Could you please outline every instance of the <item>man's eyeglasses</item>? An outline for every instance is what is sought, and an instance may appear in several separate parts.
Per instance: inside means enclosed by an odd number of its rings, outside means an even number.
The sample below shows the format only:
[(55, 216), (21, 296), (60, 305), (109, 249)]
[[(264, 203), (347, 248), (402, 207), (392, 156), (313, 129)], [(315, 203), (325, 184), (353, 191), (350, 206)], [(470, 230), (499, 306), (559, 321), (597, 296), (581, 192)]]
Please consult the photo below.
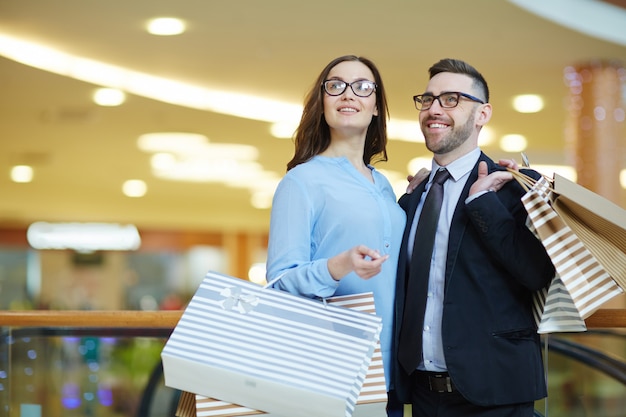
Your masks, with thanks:
[(369, 97), (376, 90), (376, 85), (373, 81), (361, 80), (350, 83), (337, 79), (330, 79), (332, 80), (327, 80), (322, 83), (323, 88), (326, 93), (331, 96), (338, 96), (344, 93), (348, 86), (350, 87), (355, 95), (361, 97)]
[(478, 103), (485, 104), (484, 101), (474, 96), (460, 92), (446, 92), (436, 96), (429, 94), (416, 95), (413, 97), (416, 109), (421, 111), (430, 109), (436, 99), (442, 108), (453, 108), (457, 106), (461, 98), (465, 98)]

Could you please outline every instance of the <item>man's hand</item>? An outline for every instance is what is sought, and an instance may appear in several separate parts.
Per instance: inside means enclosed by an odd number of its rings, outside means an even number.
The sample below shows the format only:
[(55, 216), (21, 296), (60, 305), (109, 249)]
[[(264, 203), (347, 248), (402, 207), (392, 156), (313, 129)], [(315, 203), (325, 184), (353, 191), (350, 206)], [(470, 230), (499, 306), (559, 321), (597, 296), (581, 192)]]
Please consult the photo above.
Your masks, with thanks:
[[(507, 171), (496, 171), (489, 174), (488, 173), (487, 165), (485, 161), (480, 161), (478, 168), (478, 178), (471, 187), (469, 192), (469, 196), (482, 191), (498, 191), (508, 182), (513, 179), (513, 175)], [(515, 168), (518, 164), (514, 164)]]
[(411, 194), (415, 189), (422, 181), (428, 177), (430, 170), (425, 168), (421, 168), (414, 176), (412, 175), (407, 176), (407, 181), (409, 181), (409, 185), (407, 186), (406, 193)]

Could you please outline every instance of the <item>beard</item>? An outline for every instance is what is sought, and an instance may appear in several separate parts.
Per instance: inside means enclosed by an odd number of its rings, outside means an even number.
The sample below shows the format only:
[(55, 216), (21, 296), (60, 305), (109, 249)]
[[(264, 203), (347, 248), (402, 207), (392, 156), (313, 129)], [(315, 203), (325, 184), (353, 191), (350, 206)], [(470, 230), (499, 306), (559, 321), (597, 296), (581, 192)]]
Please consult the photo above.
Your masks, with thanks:
[[(453, 151), (461, 146), (471, 135), (475, 126), (475, 117), (473, 114), (464, 124), (458, 127), (454, 125), (449, 133), (442, 137), (438, 141), (434, 140), (431, 140), (429, 133), (426, 132), (427, 129), (423, 129), (424, 136), (427, 149), (434, 154), (446, 154)], [(432, 121), (424, 120), (423, 126)]]

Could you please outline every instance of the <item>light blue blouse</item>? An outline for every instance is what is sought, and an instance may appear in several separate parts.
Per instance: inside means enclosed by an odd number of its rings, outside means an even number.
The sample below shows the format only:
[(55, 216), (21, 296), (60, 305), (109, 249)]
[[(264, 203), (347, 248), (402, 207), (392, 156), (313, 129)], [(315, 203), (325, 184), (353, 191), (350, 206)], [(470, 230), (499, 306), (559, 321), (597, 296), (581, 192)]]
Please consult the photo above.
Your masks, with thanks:
[[(387, 383), (389, 387), (391, 345), (396, 273), (401, 241), (406, 221), (406, 214), (397, 204), (395, 195), (389, 181), (379, 172), (371, 167), (374, 183), (368, 181), (345, 157), (333, 158), (317, 156), (309, 161), (299, 165), (287, 172), (279, 184), (274, 196), (270, 224), (267, 267), (267, 282), (284, 274), (274, 287), (293, 293), (313, 298), (369, 292), (373, 292), (377, 315), (382, 316), (383, 326), (380, 340)], [(338, 282), (331, 277), (327, 267), (327, 259), (360, 244), (391, 256), (383, 263), (381, 273), (368, 280), (361, 279), (353, 271)]]

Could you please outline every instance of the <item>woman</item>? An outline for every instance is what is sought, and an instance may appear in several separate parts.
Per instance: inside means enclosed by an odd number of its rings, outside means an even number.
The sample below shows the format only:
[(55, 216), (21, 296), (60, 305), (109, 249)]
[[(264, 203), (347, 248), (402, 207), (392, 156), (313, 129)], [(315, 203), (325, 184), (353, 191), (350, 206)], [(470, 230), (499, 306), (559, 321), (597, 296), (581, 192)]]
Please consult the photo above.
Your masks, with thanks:
[[(287, 172), (276, 190), (271, 214), (267, 269), (267, 282), (281, 276), (273, 287), (309, 297), (323, 297), (370, 292), (374, 294), (376, 311), (384, 322), (380, 340), (387, 385), (390, 378), (390, 356), (396, 271), (401, 240), (406, 220), (405, 212), (397, 205), (395, 195), (389, 181), (371, 165), (387, 159), (386, 146), (387, 142), (386, 123), (388, 112), (383, 82), (375, 65), (366, 58), (349, 55), (336, 58), (325, 67), (306, 98), (302, 118), (295, 136), (295, 155), (287, 166)], [(388, 415), (401, 415), (402, 410), (390, 405)]]

